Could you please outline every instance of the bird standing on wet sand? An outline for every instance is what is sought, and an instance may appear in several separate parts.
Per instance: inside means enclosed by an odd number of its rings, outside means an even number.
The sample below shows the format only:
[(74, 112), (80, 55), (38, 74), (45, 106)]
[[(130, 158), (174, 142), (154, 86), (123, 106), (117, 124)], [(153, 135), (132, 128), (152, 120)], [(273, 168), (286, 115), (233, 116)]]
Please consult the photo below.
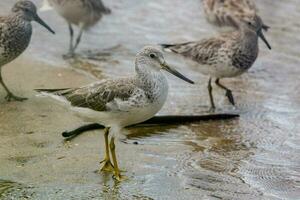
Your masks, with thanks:
[(26, 100), (26, 98), (18, 97), (13, 94), (8, 88), (5, 84), (2, 78), (1, 71), (2, 67), (6, 64), (12, 61), (20, 55), (29, 45), (32, 33), (32, 28), (31, 21), (35, 21), (39, 23), (53, 33), (55, 33), (37, 14), (36, 6), (32, 2), (28, 1), (19, 1), (13, 6), (12, 11), (9, 15), (4, 17), (0, 17), (0, 82), (2, 86), (3, 86), (7, 93), (6, 100), (8, 101), (12, 100), (21, 101)]
[[(86, 117), (95, 122), (105, 126), (105, 159), (100, 163), (104, 164), (100, 171), (113, 171), (114, 175), (117, 180), (122, 180), (116, 157), (114, 140), (120, 129), (127, 126), (143, 122), (153, 117), (162, 107), (166, 100), (168, 92), (168, 82), (161, 70), (165, 70), (193, 85), (193, 82), (185, 77), (177, 71), (168, 66), (164, 59), (162, 52), (155, 47), (147, 46), (142, 49), (136, 56), (135, 67), (136, 74), (134, 76), (112, 80), (104, 80), (93, 84), (78, 88), (71, 89), (37, 90), (57, 99), (61, 100), (71, 107), (78, 114)], [(108, 141), (108, 136), (110, 132), (112, 135), (109, 145)], [(109, 153), (110, 151), (113, 163), (112, 164)]]
[[(202, 0), (203, 9), (208, 22), (218, 27), (229, 27), (238, 28), (236, 22), (239, 21), (251, 20), (254, 16), (258, 16), (258, 10), (253, 0)], [(266, 32), (269, 28), (269, 26), (268, 26), (263, 23), (262, 22), (262, 27)]]
[(257, 15), (252, 18), (244, 21), (238, 24), (238, 30), (232, 32), (220, 34), (219, 36), (214, 37), (195, 42), (189, 42), (177, 44), (163, 44), (162, 46), (165, 50), (169, 50), (192, 60), (199, 64), (198, 70), (205, 75), (211, 76), (208, 83), (208, 88), (211, 106), (211, 110), (215, 110), (215, 105), (212, 93), (212, 87), (211, 85), (212, 77), (216, 77), (216, 85), (226, 91), (226, 95), (232, 105), (235, 105), (234, 99), (231, 90), (222, 85), (219, 81), (222, 78), (234, 77), (242, 74), (248, 70), (254, 63), (258, 55), (259, 50), (258, 45), (258, 37), (260, 37), (265, 43), (270, 50), (271, 47), (265, 38), (262, 32), (262, 28), (263, 24), (261, 19)]
[[(67, 21), (69, 27), (70, 35), (69, 56), (73, 56), (75, 51), (78, 46), (80, 42), (83, 31), (88, 29), (95, 25), (102, 17), (105, 14), (110, 14), (111, 12), (110, 8), (105, 7), (101, 0), (45, 0), (44, 5), (42, 9), (46, 10), (50, 6), (54, 8), (58, 13), (60, 15)], [(79, 27), (79, 33), (74, 45), (73, 36), (74, 38), (74, 31), (72, 26), (73, 24)]]

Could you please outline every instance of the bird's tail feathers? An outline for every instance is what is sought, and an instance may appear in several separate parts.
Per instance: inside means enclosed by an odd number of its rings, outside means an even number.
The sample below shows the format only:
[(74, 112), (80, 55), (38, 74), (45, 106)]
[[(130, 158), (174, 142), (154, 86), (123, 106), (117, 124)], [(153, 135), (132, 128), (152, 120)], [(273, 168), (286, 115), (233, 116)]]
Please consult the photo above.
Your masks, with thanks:
[(264, 25), (263, 23), (262, 28), (264, 31), (268, 31), (271, 27), (265, 24)]
[(159, 45), (163, 48), (169, 48), (175, 46), (175, 44), (161, 44)]
[(163, 50), (168, 52), (179, 53), (181, 48), (194, 42), (183, 42), (185, 43), (170, 44), (160, 44), (160, 45), (163, 49)]
[(169, 52), (177, 52), (173, 49), (171, 48), (177, 45), (175, 44), (160, 44), (160, 45), (164, 51)]
[(104, 13), (105, 14), (111, 14), (112, 10), (111, 12), (111, 9), (110, 9), (106, 7), (105, 6)]

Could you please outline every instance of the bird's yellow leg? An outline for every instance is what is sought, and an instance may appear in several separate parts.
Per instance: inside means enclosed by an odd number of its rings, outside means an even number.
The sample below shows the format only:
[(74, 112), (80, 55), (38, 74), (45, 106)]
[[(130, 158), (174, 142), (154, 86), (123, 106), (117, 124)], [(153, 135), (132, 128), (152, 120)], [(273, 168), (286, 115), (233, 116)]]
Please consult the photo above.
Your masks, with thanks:
[(115, 150), (115, 145), (114, 140), (115, 138), (113, 137), (111, 138), (110, 147), (112, 158), (113, 163), (114, 167), (114, 178), (119, 181), (122, 181), (127, 179), (127, 177), (122, 175), (121, 174), (120, 170), (118, 166)]
[(110, 128), (105, 128), (104, 132), (105, 144), (105, 155), (104, 159), (99, 163), (103, 164), (102, 163), (104, 164), (102, 168), (98, 171), (101, 172), (105, 171), (108, 172), (114, 172), (114, 167), (111, 162), (110, 159), (109, 152), (109, 148), (108, 137)]

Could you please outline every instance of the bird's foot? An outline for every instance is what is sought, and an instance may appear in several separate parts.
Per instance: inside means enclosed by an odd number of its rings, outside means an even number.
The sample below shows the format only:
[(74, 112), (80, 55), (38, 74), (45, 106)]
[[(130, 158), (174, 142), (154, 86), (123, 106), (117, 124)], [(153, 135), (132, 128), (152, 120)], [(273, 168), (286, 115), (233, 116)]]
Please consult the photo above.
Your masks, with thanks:
[(13, 101), (21, 101), (21, 102), (26, 100), (29, 98), (20, 97), (16, 96), (11, 93), (7, 94), (7, 96), (5, 98), (8, 102)]
[(214, 113), (216, 109), (215, 107), (209, 107), (211, 108), (207, 111), (210, 113)]
[(230, 103), (234, 106), (235, 105), (234, 98), (232, 94), (231, 90), (227, 90), (226, 93), (226, 95)]
[(129, 179), (127, 176), (122, 175), (119, 173), (114, 173), (113, 178), (118, 181), (120, 182), (125, 181)]
[(74, 58), (75, 56), (75, 55), (74, 51), (69, 51), (68, 53), (63, 55), (63, 59), (67, 60), (68, 59)]
[(104, 163), (104, 164), (100, 170), (98, 171), (99, 173), (102, 172), (114, 172), (114, 167), (110, 160), (109, 159), (105, 159), (101, 161), (100, 164)]

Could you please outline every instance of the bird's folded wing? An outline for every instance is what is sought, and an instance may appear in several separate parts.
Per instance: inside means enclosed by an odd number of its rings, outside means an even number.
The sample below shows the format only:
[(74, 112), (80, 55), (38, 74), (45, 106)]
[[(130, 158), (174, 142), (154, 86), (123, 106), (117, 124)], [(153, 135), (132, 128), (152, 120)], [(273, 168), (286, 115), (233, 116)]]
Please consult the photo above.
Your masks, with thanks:
[(108, 80), (99, 82), (79, 88), (67, 89), (38, 90), (36, 91), (50, 93), (55, 95), (64, 97), (68, 101), (75, 107), (79, 107), (88, 108), (97, 111), (127, 111), (130, 106), (134, 104), (137, 96), (145, 98), (144, 91), (139, 88), (136, 88), (134, 84), (128, 79), (121, 79), (117, 80)]
[(248, 8), (249, 10), (258, 11), (258, 9), (255, 4), (253, 0), (244, 0), (242, 6)]
[(169, 49), (173, 52), (179, 54), (183, 56), (191, 59), (201, 64), (205, 64), (210, 63), (211, 59), (215, 58), (218, 51), (224, 44), (225, 46), (226, 40), (222, 37), (216, 37), (214, 38), (206, 39), (196, 42), (191, 42), (178, 44), (170, 45), (164, 45), (162, 46), (168, 49)]
[(4, 31), (7, 26), (6, 22), (5, 24), (6, 18), (5, 17), (1, 17), (0, 15), (0, 36), (1, 36), (3, 31)]

